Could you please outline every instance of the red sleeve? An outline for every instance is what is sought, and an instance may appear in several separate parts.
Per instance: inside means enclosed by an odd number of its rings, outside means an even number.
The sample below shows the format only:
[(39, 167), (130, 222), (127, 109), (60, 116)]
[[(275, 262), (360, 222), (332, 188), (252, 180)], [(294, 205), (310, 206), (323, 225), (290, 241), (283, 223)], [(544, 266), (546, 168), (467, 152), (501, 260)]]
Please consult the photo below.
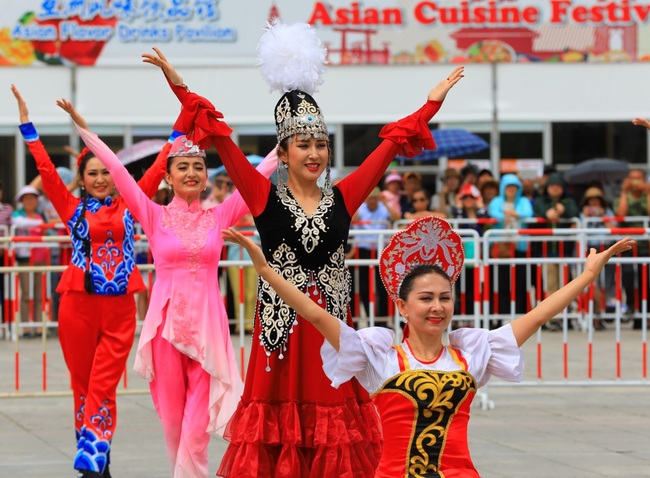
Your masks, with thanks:
[(206, 99), (195, 93), (190, 92), (184, 87), (172, 84), (167, 78), (169, 86), (182, 104), (182, 109), (173, 129), (179, 131), (185, 131), (188, 138), (197, 143), (204, 149), (208, 149), (210, 140), (215, 147), (227, 171), (248, 207), (253, 216), (258, 216), (265, 209), (271, 184), (269, 180), (257, 171), (229, 136), (232, 131), (223, 120), (223, 115), (215, 110), (214, 106)]
[(137, 184), (147, 197), (152, 198), (156, 193), (160, 184), (163, 179), (166, 172), (166, 166), (168, 154), (172, 144), (168, 141), (158, 154), (155, 161), (147, 170)]
[(40, 139), (32, 141), (27, 141), (26, 143), (35, 160), (37, 168), (41, 176), (44, 190), (59, 215), (60, 219), (65, 223), (72, 217), (74, 211), (79, 203), (79, 199), (69, 192), (66, 184), (62, 181)]
[(363, 202), (371, 191), (379, 182), (390, 162), (394, 160), (396, 155), (412, 157), (421, 153), (423, 149), (435, 149), (435, 145), (429, 128), (428, 123), (441, 107), (442, 102), (430, 100), (424, 106), (414, 113), (396, 122), (385, 126), (381, 131), (379, 136), (384, 140), (363, 162), (356, 170), (339, 182), (337, 186), (343, 195), (348, 213), (352, 216)]
[(229, 136), (213, 136), (212, 141), (220, 156), (229, 175), (248, 206), (251, 214), (255, 217), (261, 214), (265, 209), (269, 194), (271, 182), (255, 168)]

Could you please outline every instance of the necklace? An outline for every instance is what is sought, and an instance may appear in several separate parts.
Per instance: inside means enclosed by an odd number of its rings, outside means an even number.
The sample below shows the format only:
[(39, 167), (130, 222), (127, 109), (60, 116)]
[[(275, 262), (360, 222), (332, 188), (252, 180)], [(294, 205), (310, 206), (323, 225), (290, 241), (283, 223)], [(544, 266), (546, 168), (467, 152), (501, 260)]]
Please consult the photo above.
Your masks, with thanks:
[(443, 352), (444, 347), (441, 343), (439, 350), (432, 354), (429, 350), (421, 351), (415, 349), (407, 338), (406, 342), (410, 350), (413, 355), (419, 362), (424, 363), (434, 363), (439, 359)]

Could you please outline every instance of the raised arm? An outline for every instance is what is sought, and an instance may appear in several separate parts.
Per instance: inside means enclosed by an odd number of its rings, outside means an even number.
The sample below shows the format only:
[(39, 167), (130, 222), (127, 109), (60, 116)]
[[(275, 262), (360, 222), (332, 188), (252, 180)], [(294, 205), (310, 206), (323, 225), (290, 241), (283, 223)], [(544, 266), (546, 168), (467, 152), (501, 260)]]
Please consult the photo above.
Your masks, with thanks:
[(267, 176), (262, 175), (252, 166), (238, 146), (233, 142), (229, 136), (232, 131), (223, 121), (219, 121), (222, 117), (208, 100), (190, 91), (188, 86), (184, 84), (183, 79), (159, 49), (153, 48), (155, 54), (149, 53), (142, 54), (143, 62), (159, 67), (163, 72), (170, 87), (181, 103), (183, 108), (179, 119), (175, 125), (175, 129), (186, 131), (189, 137), (200, 144), (202, 148), (207, 149), (210, 142), (215, 146), (226, 169), (254, 217), (264, 210), (271, 184)]
[[(249, 209), (239, 188), (223, 202), (221, 209), (225, 215), (224, 222), (228, 227), (233, 226), (241, 220), (245, 214), (249, 213)], [(270, 177), (276, 169), (278, 163), (277, 150), (275, 147), (255, 169), (256, 173), (266, 178)], [(245, 188), (250, 189), (250, 187), (247, 183)]]
[(61, 99), (56, 102), (58, 106), (70, 115), (82, 139), (86, 145), (110, 172), (117, 188), (131, 211), (142, 225), (146, 233), (150, 233), (154, 219), (155, 213), (159, 210), (159, 206), (149, 199), (111, 149), (94, 134), (88, 130), (86, 122), (67, 99)]
[(143, 191), (147, 197), (152, 198), (156, 193), (160, 184), (166, 173), (167, 158), (172, 145), (175, 138), (183, 134), (182, 133), (174, 130), (171, 134), (166, 143), (158, 154), (154, 162), (146, 171), (142, 177), (138, 182), (138, 185)]
[(40, 180), (42, 184), (42, 188), (46, 193), (51, 201), (59, 216), (63, 221), (67, 221), (72, 215), (80, 200), (72, 194), (63, 182), (43, 145), (33, 124), (30, 122), (28, 108), (17, 87), (12, 84), (11, 89), (18, 105), (20, 124), (19, 128), (22, 136), (35, 160), (37, 168), (40, 174)]
[(379, 136), (385, 140), (363, 161), (360, 167), (341, 181), (338, 186), (344, 196), (347, 209), (351, 216), (366, 198), (370, 192), (378, 183), (390, 163), (399, 154), (410, 157), (420, 154), (423, 149), (434, 149), (435, 147), (428, 124), (440, 108), (447, 94), (464, 76), (464, 67), (459, 66), (449, 76), (438, 83), (429, 93), (426, 104), (417, 111), (407, 117), (386, 126), (381, 131)]
[(511, 326), (518, 345), (522, 346), (543, 325), (554, 317), (564, 309), (588, 286), (595, 280), (608, 261), (615, 255), (631, 249), (635, 241), (629, 238), (625, 238), (616, 243), (603, 252), (597, 253), (595, 249), (591, 249), (583, 271), (580, 275), (548, 297), (532, 310), (523, 316), (511, 322)]
[(310, 299), (292, 284), (285, 279), (269, 266), (259, 246), (250, 239), (232, 228), (222, 231), (224, 239), (245, 247), (250, 256), (256, 271), (266, 280), (281, 299), (296, 311), (296, 313), (314, 325), (317, 329), (332, 346), (338, 352), (340, 342), (340, 321)]

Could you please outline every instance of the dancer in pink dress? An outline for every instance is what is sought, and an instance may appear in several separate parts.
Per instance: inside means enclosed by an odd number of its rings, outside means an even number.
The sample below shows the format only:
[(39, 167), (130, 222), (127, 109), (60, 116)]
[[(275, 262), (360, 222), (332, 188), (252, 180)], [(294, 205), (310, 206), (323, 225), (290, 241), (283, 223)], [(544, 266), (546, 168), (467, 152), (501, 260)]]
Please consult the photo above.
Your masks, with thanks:
[[(236, 192), (218, 206), (204, 211), (200, 206), (200, 193), (206, 188), (207, 172), (204, 151), (183, 136), (176, 138), (169, 154), (165, 178), (174, 191), (174, 198), (168, 206), (157, 205), (143, 193), (112, 151), (94, 134), (88, 130), (84, 120), (67, 100), (58, 100), (58, 105), (72, 116), (82, 139), (111, 173), (122, 196), (141, 225), (149, 241), (155, 263), (156, 277), (147, 314), (141, 334), (135, 364), (136, 373), (149, 380), (154, 404), (163, 424), (172, 476), (176, 478), (199, 478), (208, 476), (207, 448), (211, 432), (222, 436), (224, 428), (237, 406), (242, 392), (242, 384), (231, 343), (226, 312), (219, 289), (217, 269), (223, 246), (220, 230), (235, 224), (249, 211), (240, 194)], [(275, 169), (278, 159), (273, 152), (258, 167), (258, 171), (268, 178)]]

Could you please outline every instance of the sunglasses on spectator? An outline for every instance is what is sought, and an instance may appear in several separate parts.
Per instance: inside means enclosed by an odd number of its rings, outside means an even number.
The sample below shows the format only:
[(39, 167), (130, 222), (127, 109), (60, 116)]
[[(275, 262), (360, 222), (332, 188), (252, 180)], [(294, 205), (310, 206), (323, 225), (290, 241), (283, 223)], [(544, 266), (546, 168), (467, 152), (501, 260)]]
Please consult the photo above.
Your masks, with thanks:
[(231, 181), (217, 180), (216, 183), (217, 187), (221, 187), (224, 184), (230, 188), (233, 187), (234, 183)]
[(427, 200), (427, 198), (425, 197), (415, 197), (411, 200), (414, 202), (423, 202)]
[(460, 198), (462, 199), (477, 199), (473, 196), (469, 195), (465, 195)]

